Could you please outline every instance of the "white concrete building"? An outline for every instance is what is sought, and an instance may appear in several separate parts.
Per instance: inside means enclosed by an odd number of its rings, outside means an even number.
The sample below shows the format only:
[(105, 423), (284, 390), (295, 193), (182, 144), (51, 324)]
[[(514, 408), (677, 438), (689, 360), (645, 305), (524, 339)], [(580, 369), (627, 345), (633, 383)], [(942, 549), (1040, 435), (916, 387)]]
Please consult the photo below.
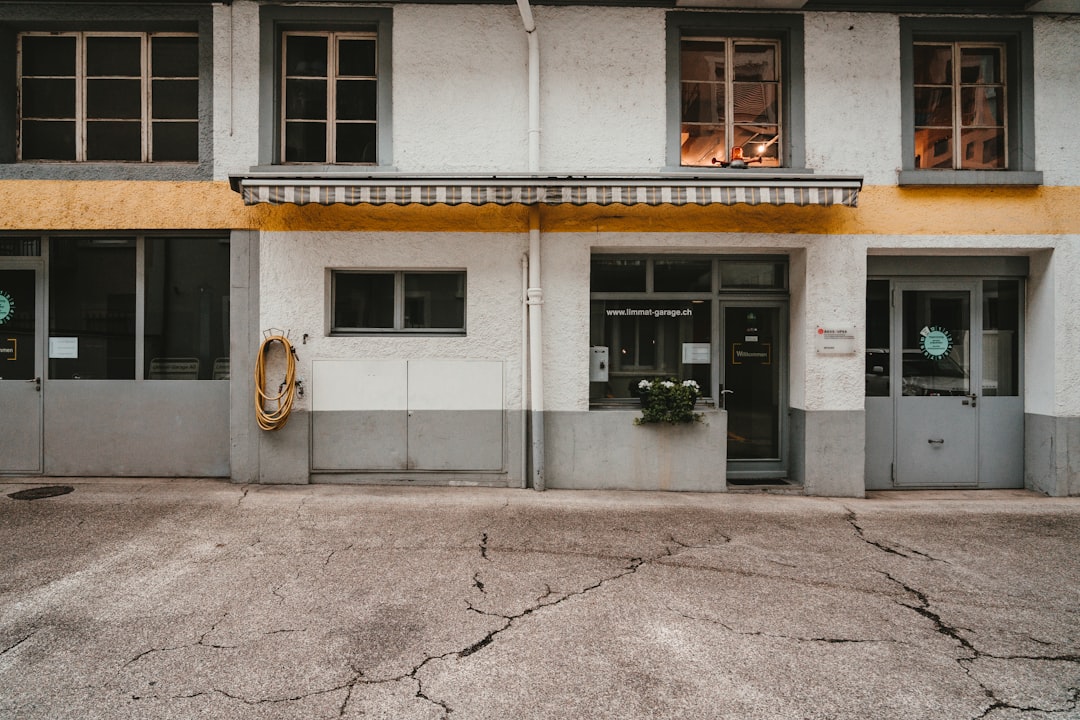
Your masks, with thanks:
[[(0, 106), (0, 183), (9, 199), (0, 230), (0, 295), (8, 298), (0, 349), (13, 371), (0, 374), (0, 404), (17, 427), (0, 442), (1, 471), (26, 475), (212, 475), (244, 482), (416, 483), (721, 491), (735, 485), (780, 483), (811, 495), (858, 496), (868, 489), (1029, 487), (1054, 495), (1080, 494), (1074, 451), (1080, 441), (1080, 329), (1073, 320), (1080, 211), (1080, 151), (1073, 142), (1072, 108), (1080, 106), (1080, 6), (1068, 0), (955, 3), (777, 0), (579, 4), (235, 1), (223, 2), (0, 3), (0, 27), (9, 41), (0, 69), (13, 99)], [(697, 422), (641, 425), (641, 383), (696, 381)], [(280, 335), (295, 350), (288, 422), (266, 431), (256, 423), (254, 372), (265, 357), (265, 388), (274, 396), (286, 370)]]

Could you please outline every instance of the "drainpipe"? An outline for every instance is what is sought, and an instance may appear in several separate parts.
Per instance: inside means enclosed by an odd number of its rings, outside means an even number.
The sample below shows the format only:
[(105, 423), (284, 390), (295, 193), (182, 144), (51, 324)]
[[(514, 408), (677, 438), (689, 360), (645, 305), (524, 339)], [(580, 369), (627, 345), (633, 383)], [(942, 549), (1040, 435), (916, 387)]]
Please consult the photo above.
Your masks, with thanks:
[[(545, 490), (544, 469), (543, 381), (542, 334), (541, 313), (544, 295), (541, 288), (540, 227), (539, 207), (533, 204), (529, 209), (528, 287), (527, 292), (529, 356), (530, 404), (529, 418), (531, 435), (532, 469), (532, 484), (535, 491)], [(529, 172), (534, 175), (539, 172), (540, 128), (539, 123), (540, 77), (538, 36), (529, 0), (517, 0), (528, 44), (528, 88), (529, 118), (528, 141)]]

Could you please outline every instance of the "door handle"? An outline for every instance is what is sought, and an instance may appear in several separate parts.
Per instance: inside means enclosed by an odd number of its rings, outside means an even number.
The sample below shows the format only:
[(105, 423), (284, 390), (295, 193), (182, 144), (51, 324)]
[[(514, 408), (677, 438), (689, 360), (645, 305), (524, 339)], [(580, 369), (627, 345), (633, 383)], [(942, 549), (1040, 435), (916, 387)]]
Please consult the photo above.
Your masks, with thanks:
[(962, 404), (965, 405), (970, 405), (971, 407), (975, 407), (977, 403), (977, 395), (973, 393), (965, 396), (967, 399), (964, 400)]
[(41, 389), (41, 377), (36, 377), (31, 379), (26, 380), (27, 383), (35, 383), (35, 390), (40, 393)]
[(938, 438), (940, 439), (928, 439), (928, 443), (931, 444), (941, 444), (945, 443), (943, 438)]

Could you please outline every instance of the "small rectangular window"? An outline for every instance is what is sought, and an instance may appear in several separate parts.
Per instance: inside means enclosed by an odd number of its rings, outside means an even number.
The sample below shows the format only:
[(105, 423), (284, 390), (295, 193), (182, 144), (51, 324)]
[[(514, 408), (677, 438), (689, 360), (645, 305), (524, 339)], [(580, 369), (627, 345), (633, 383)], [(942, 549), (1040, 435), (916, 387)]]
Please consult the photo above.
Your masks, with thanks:
[(25, 161), (110, 162), (198, 162), (198, 35), (183, 33), (71, 33), (24, 33), (19, 35), (19, 159)]
[(466, 273), (462, 271), (340, 271), (332, 271), (331, 332), (338, 334), (373, 332), (422, 332), (463, 334), (465, 330)]

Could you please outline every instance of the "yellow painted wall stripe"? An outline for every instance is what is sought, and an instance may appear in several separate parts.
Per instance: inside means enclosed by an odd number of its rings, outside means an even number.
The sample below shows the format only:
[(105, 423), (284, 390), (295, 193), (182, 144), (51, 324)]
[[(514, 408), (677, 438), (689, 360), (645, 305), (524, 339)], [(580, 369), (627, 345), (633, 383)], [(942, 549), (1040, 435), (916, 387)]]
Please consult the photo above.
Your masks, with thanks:
[[(916, 187), (872, 186), (862, 189), (858, 208), (773, 206), (541, 206), (541, 225), (546, 232), (715, 232), (878, 235), (1050, 235), (1080, 233), (1080, 187)], [(4, 209), (0, 216), (0, 231), (59, 231), (252, 229), (270, 231), (302, 231), (311, 230), (429, 232), (527, 232), (529, 211), (523, 206), (282, 206), (244, 206), (239, 195), (224, 182), (66, 181), (0, 180)]]

